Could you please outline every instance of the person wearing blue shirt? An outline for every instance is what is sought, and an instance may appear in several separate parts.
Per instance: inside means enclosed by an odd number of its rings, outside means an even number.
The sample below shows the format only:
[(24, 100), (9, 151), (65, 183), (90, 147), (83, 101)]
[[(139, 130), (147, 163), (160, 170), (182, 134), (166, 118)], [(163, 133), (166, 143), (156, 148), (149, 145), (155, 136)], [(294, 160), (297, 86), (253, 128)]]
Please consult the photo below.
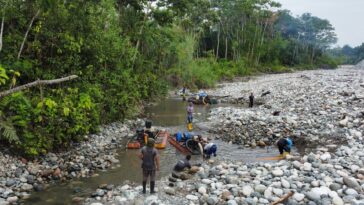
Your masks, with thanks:
[(292, 149), (293, 144), (292, 140), (288, 137), (287, 136), (285, 137), (280, 139), (277, 143), (278, 148), (281, 155), (284, 153), (282, 152), (286, 152), (290, 153), (291, 151), (291, 147)]

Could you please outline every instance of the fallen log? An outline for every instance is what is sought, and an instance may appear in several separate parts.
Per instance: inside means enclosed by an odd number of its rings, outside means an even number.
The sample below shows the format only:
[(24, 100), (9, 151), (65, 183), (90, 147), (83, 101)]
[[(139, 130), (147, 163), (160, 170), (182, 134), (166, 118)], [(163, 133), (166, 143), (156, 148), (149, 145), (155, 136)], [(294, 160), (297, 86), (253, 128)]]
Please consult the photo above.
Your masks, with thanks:
[(289, 200), (287, 199), (295, 194), (293, 193), (295, 192), (291, 191), (290, 192), (278, 200), (272, 203), (271, 205), (277, 205), (277, 204), (285, 202), (287, 200)]
[(44, 85), (57, 84), (66, 81), (72, 80), (79, 77), (76, 75), (72, 75), (70, 76), (57, 79), (49, 80), (37, 80), (33, 82), (23, 85), (13, 88), (12, 89), (1, 92), (0, 93), (0, 98), (11, 94), (28, 88), (33, 87), (40, 85)]

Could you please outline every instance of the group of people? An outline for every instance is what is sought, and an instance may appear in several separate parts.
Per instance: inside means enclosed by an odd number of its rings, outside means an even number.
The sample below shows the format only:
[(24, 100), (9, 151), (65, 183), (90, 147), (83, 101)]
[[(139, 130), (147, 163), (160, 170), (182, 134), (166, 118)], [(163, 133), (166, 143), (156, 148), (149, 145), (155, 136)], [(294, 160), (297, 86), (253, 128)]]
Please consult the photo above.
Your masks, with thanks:
[[(146, 145), (140, 150), (139, 157), (142, 161), (143, 179), (143, 189), (142, 191), (145, 195), (146, 191), (146, 187), (148, 178), (150, 178), (150, 192), (151, 194), (155, 193), (155, 181), (156, 171), (159, 171), (160, 167), (160, 158), (158, 152), (154, 147), (155, 142), (153, 138), (149, 137)], [(216, 157), (217, 145), (198, 135), (193, 135), (187, 132), (185, 133), (178, 132), (176, 135), (176, 141), (187, 144), (187, 140), (195, 144), (203, 158), (204, 159), (209, 159), (212, 155)], [(276, 143), (280, 154), (284, 156), (284, 153), (290, 153), (293, 143), (291, 139), (287, 136), (280, 139)], [(184, 159), (180, 159), (173, 168), (173, 172), (181, 172), (192, 167), (190, 163), (191, 155), (187, 155)], [(194, 107), (191, 101), (186, 108), (187, 114), (187, 123), (192, 126), (187, 128), (191, 132), (192, 127)], [(252, 92), (249, 98), (249, 107), (253, 107), (254, 101), (254, 96)]]

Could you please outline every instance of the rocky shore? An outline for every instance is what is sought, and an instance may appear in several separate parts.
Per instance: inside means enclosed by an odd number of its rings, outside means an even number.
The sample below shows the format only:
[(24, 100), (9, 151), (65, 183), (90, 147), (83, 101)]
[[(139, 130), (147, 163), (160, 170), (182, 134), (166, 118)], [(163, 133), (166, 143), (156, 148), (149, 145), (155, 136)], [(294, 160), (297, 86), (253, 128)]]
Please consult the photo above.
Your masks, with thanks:
[[(223, 161), (215, 162), (211, 161), (204, 163), (192, 179), (183, 181), (179, 180), (171, 187), (167, 177), (158, 182), (158, 193), (153, 195), (141, 195), (141, 186), (127, 183), (121, 186), (102, 186), (84, 202), (89, 205), (118, 204), (227, 204), (231, 205), (240, 204), (272, 204), (286, 198), (285, 204), (332, 204), (336, 205), (351, 204), (364, 204), (364, 146), (363, 142), (364, 124), (364, 70), (350, 69), (304, 71), (295, 73), (263, 76), (251, 81), (221, 85), (218, 89), (209, 91), (212, 95), (229, 96), (223, 99), (227, 102), (238, 102), (251, 92), (255, 93), (259, 106), (249, 109), (245, 107), (225, 108), (217, 108), (212, 110), (210, 118), (211, 132), (219, 134), (221, 139), (231, 142), (248, 146), (255, 146), (260, 141), (269, 143), (272, 132), (282, 136), (285, 129), (292, 130), (296, 143), (304, 143), (316, 148), (310, 153), (303, 154), (299, 156), (289, 156), (285, 159), (274, 163), (260, 162), (245, 164), (240, 161)], [(260, 94), (270, 92), (264, 96)]]
[(160, 188), (158, 194), (152, 195), (142, 195), (140, 186), (125, 185), (109, 189), (105, 188), (97, 190), (93, 198), (88, 199), (85, 204), (97, 205), (108, 204), (149, 204), (206, 204), (210, 205), (219, 204), (270, 204), (279, 200), (292, 192), (292, 196), (288, 197), (286, 204), (325, 204), (329, 205), (364, 204), (364, 155), (362, 137), (349, 138), (353, 141), (346, 146), (342, 146), (334, 153), (327, 152), (328, 148), (321, 148), (315, 153), (311, 153), (300, 158), (289, 157), (276, 163), (262, 163), (244, 164), (240, 162), (223, 162), (219, 164), (204, 164), (192, 180), (178, 181), (175, 187), (169, 187), (167, 178), (160, 182)]
[[(263, 143), (272, 143), (272, 133), (278, 137), (285, 134), (284, 130), (291, 130), (296, 143), (315, 144), (342, 143), (345, 139), (345, 134), (359, 135), (359, 128), (363, 125), (364, 113), (364, 71), (355, 69), (340, 69), (338, 70), (324, 70), (306, 71), (294, 73), (261, 76), (254, 80), (247, 82), (239, 82), (227, 84), (222, 84), (219, 89), (208, 91), (215, 96), (231, 96), (226, 98), (222, 98), (222, 102), (237, 102), (243, 104), (248, 104), (247, 98), (252, 91), (255, 95), (257, 105), (249, 109), (222, 107), (212, 110), (210, 118), (211, 124), (211, 131), (220, 135), (223, 140), (252, 147)], [(239, 99), (245, 99), (240, 102)]]
[(125, 138), (133, 134), (132, 128), (139, 124), (144, 123), (140, 120), (128, 121), (124, 124), (120, 123), (113, 123), (109, 125), (101, 127), (100, 132), (96, 134), (85, 136), (85, 141), (80, 143), (74, 144), (69, 148), (69, 151), (65, 151), (58, 153), (49, 153), (42, 157), (29, 161), (23, 158), (13, 156), (5, 153), (5, 151), (0, 152), (0, 183), (0, 205), (11, 204), (15, 204), (21, 199), (26, 199), (32, 191), (41, 191), (46, 188), (48, 184), (59, 180), (63, 181), (81, 177), (88, 177), (94, 175), (96, 170), (103, 170), (108, 168), (113, 164), (119, 162), (116, 158), (116, 149), (121, 146), (125, 146)]

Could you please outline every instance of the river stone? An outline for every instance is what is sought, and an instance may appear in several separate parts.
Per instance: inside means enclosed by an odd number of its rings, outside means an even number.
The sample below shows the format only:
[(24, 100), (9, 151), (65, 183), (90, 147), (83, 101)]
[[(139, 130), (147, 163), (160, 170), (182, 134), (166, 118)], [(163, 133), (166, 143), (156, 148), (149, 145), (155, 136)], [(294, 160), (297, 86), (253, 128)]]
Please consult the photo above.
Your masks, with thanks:
[(95, 202), (97, 203), (93, 203), (90, 205), (104, 205), (101, 203)]
[(232, 196), (231, 192), (227, 190), (226, 190), (222, 192), (221, 197), (224, 201), (225, 199), (225, 201), (230, 199), (230, 196)]
[(16, 184), (16, 180), (12, 179), (10, 179), (6, 181), (6, 186), (10, 187)]
[(12, 203), (14, 203), (18, 201), (18, 197), (16, 196), (11, 197), (7, 198), (7, 202)]
[(198, 192), (203, 195), (204, 194), (208, 193), (207, 192), (206, 188), (202, 186), (200, 188), (199, 186)]
[(218, 198), (216, 197), (209, 197), (207, 200), (207, 204), (210, 205), (214, 205), (218, 202)]
[(190, 195), (190, 194), (186, 196), (187, 199), (193, 201), (197, 201), (199, 199), (198, 196), (192, 195)]
[(256, 186), (255, 187), (255, 191), (259, 193), (263, 194), (264, 192), (267, 188), (265, 185), (260, 184)]
[(283, 194), (283, 190), (282, 189), (274, 188), (273, 189), (273, 193), (278, 196), (284, 195)]
[(28, 175), (26, 176), (27, 182), (27, 183), (32, 184), (35, 182), (35, 177), (32, 175)]
[(343, 180), (344, 184), (351, 188), (356, 189), (354, 190), (359, 190), (360, 192), (361, 188), (360, 185), (358, 183), (355, 178), (351, 177), (350, 178), (348, 177), (343, 177)]
[(250, 196), (253, 191), (254, 191), (251, 186), (247, 185), (248, 186), (244, 186), (242, 189), (242, 193), (246, 196)]
[(361, 168), (357, 165), (351, 165), (351, 167), (350, 168), (353, 173), (355, 173)]
[(325, 153), (324, 154), (320, 156), (320, 159), (323, 161), (328, 161), (326, 160), (331, 159), (331, 157), (330, 153), (327, 152)]
[(345, 190), (345, 193), (348, 195), (358, 195), (358, 192), (356, 190), (349, 188)]
[(33, 189), (33, 186), (29, 184), (25, 183), (21, 186), (21, 189), (25, 191), (29, 191)]
[(270, 199), (272, 196), (272, 189), (273, 188), (269, 187), (264, 191), (264, 197), (268, 199)]
[(281, 181), (283, 187), (287, 189), (291, 188), (290, 187), (290, 184), (287, 180), (283, 179)]
[(232, 199), (228, 201), (227, 204), (228, 205), (238, 205), (238, 203), (234, 200)]
[(311, 163), (305, 162), (303, 166), (303, 170), (307, 171), (311, 171), (312, 170), (312, 166)]
[(164, 192), (170, 195), (175, 195), (175, 190), (173, 188), (169, 187), (165, 187), (164, 191), (166, 191)]
[(321, 200), (320, 194), (318, 193), (316, 193), (311, 191), (309, 192), (308, 192), (305, 194), (307, 198), (314, 201), (318, 201)]
[(213, 181), (209, 179), (202, 179), (201, 182), (205, 184), (211, 184)]
[(333, 197), (332, 202), (334, 205), (344, 205), (344, 201), (339, 197)]
[(294, 199), (299, 202), (300, 201), (302, 201), (304, 199), (305, 195), (300, 193), (295, 193), (293, 196)]
[(268, 200), (263, 198), (259, 198), (259, 199), (258, 203), (261, 204), (269, 204), (269, 201)]
[(329, 188), (334, 191), (336, 191), (340, 189), (341, 189), (341, 185), (337, 183), (333, 183), (331, 184), (330, 184)]
[(283, 176), (284, 173), (283, 172), (281, 169), (276, 169), (272, 171), (273, 176), (277, 177), (282, 176)]

